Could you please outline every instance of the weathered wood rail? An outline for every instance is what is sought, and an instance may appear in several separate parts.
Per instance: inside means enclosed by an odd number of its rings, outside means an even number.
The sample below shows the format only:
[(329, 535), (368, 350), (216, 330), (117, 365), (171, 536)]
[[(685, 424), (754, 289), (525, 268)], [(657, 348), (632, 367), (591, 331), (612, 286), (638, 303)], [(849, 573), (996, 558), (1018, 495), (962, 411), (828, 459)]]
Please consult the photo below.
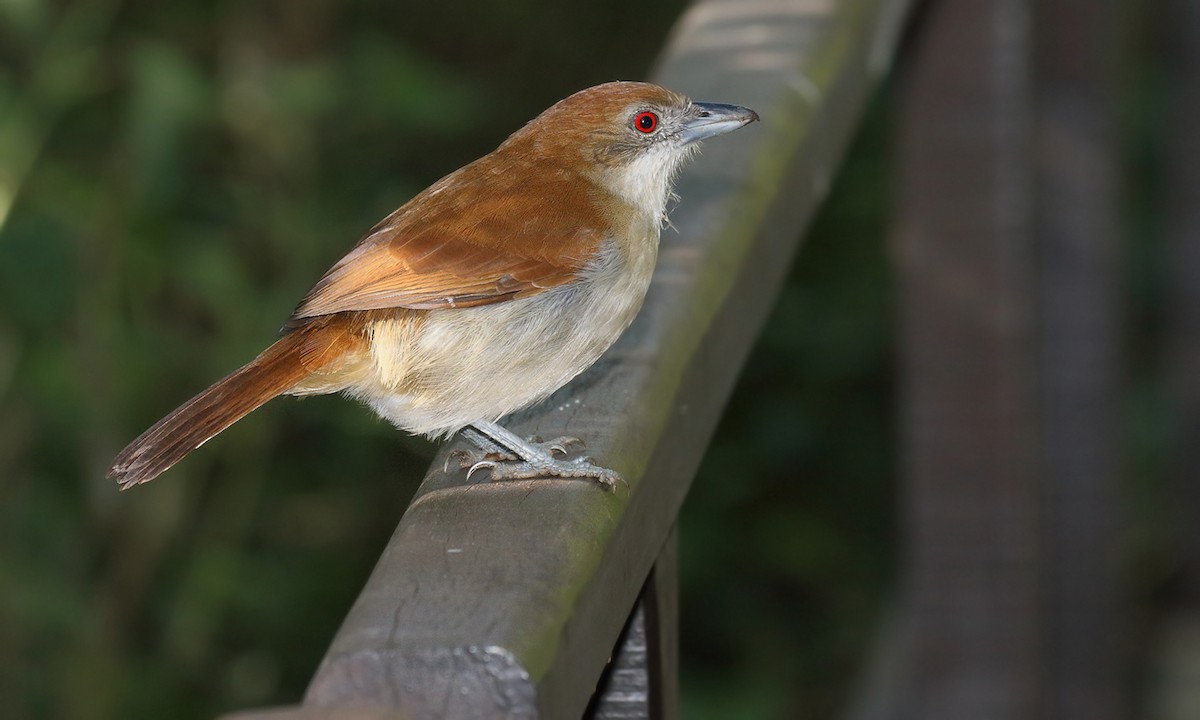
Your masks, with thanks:
[(676, 717), (674, 522), (736, 376), (771, 305), (809, 220), (826, 191), (871, 90), (888, 68), (910, 5), (906, 0), (701, 0), (689, 8), (668, 40), (653, 80), (699, 99), (734, 102), (758, 109), (764, 122), (709, 145), (679, 183), (681, 202), (662, 241), (659, 266), (643, 311), (629, 331), (596, 367), (511, 426), (524, 435), (572, 434), (588, 439), (590, 454), (624, 474), (629, 486), (608, 494), (585, 482), (481, 483), (441, 470), (452, 442), (435, 461), (297, 707), (238, 714), (237, 718), (481, 718)]

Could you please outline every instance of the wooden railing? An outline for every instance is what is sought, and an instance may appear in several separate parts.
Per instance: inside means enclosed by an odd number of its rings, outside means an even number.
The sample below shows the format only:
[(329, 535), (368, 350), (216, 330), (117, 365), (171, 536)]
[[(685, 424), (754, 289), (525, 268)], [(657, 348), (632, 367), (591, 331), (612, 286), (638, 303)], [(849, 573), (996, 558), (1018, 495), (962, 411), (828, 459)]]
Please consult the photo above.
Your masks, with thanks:
[(707, 146), (676, 188), (682, 199), (663, 238), (658, 268), (643, 310), (628, 332), (597, 366), (511, 426), (522, 435), (574, 435), (587, 439), (589, 454), (621, 472), (629, 484), (609, 494), (586, 482), (467, 482), (463, 473), (442, 471), (453, 442), (439, 454), (297, 707), (238, 714), (237, 718), (477, 718), (676, 717), (677, 703), (675, 524), (679, 509), (733, 384), (786, 273), (804, 231), (825, 193), (874, 85), (888, 70), (910, 4), (902, 0), (785, 1), (781, 0), (703, 0), (690, 7), (669, 39), (652, 80), (700, 99), (734, 102), (756, 108), (764, 121)]

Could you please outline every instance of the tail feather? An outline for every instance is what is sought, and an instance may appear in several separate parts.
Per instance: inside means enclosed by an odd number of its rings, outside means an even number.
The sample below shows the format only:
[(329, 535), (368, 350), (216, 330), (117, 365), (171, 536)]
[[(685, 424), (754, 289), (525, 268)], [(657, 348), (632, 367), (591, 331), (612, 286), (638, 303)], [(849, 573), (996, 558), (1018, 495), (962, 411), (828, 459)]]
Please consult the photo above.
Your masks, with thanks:
[(292, 333), (283, 337), (251, 362), (216, 383), (179, 407), (149, 428), (118, 454), (108, 472), (108, 476), (116, 479), (122, 490), (152, 480), (205, 442), (269, 400), (289, 390), (312, 371), (297, 343), (299, 333)]

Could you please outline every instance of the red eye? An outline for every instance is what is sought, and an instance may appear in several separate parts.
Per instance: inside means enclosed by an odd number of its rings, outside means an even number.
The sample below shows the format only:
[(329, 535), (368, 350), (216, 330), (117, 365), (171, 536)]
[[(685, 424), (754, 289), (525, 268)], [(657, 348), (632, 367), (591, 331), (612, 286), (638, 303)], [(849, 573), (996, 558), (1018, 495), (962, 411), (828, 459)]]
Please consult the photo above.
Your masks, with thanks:
[(638, 113), (634, 118), (634, 126), (640, 133), (649, 134), (655, 131), (658, 125), (658, 117), (654, 112), (644, 111)]

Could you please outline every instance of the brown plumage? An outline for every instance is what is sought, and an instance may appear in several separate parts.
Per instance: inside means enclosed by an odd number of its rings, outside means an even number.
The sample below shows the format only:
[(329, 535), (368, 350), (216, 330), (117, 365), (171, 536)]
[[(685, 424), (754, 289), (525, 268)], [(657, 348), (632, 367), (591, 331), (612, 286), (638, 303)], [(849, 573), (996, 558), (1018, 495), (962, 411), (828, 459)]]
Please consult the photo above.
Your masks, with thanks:
[(295, 331), (286, 334), (246, 365), (220, 380), (154, 424), (126, 447), (114, 460), (112, 473), (126, 485), (133, 478), (151, 478), (158, 475), (200, 445), (267, 401), (290, 390), (303, 380), (337, 365), (339, 360), (362, 353), (367, 340), (354, 329), (350, 316), (328, 316)]
[(443, 178), (387, 217), (326, 273), (296, 308), (280, 339), (250, 363), (196, 396), (142, 434), (117, 456), (109, 473), (125, 487), (152, 479), (214, 435), (276, 395), (347, 392), (404, 430), (438, 437), (470, 425), (491, 440), (482, 447), (508, 449), (521, 461), (499, 466), (487, 459), (495, 477), (585, 476), (610, 484), (617, 474), (581, 460), (563, 462), (496, 426), (498, 418), (542, 399), (593, 363), (631, 321), (649, 283), (673, 173), (702, 138), (736, 129), (758, 117), (743, 107), (695, 103), (657, 86), (641, 83), (610, 83), (576, 93), (541, 114), (488, 155)]

